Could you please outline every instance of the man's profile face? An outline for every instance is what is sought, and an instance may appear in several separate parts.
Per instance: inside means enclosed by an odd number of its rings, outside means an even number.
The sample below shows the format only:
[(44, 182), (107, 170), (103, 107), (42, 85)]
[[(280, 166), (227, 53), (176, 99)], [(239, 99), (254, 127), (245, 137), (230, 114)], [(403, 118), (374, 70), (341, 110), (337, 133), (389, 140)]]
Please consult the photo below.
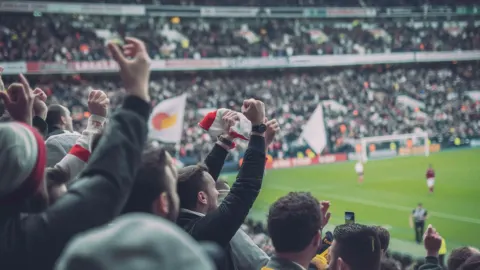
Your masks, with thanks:
[(64, 112), (64, 116), (62, 116), (62, 121), (63, 119), (66, 130), (73, 132), (73, 119), (72, 121), (71, 113), (68, 108), (64, 107), (63, 106)]

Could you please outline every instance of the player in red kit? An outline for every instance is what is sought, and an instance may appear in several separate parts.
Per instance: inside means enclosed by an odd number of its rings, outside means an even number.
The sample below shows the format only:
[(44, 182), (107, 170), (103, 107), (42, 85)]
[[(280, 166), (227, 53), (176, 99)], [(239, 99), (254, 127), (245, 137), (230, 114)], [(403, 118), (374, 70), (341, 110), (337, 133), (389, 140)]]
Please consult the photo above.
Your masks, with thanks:
[(434, 192), (435, 174), (435, 171), (433, 169), (431, 164), (430, 164), (428, 169), (426, 173), (427, 185), (429, 189), (429, 192), (432, 193)]

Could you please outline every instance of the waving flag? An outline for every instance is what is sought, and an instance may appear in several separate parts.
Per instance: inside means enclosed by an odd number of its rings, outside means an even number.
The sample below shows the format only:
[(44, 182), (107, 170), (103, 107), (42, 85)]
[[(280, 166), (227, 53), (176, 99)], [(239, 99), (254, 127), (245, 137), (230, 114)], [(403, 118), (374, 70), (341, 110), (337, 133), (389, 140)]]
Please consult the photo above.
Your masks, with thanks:
[(183, 130), (183, 123), (186, 101), (186, 94), (180, 96), (162, 101), (154, 108), (149, 120), (149, 138), (168, 143), (176, 143), (180, 142)]
[(304, 127), (301, 136), (300, 136), (310, 147), (313, 150), (318, 154), (319, 154), (324, 150), (327, 145), (327, 138), (324, 119), (323, 112), (323, 107), (320, 103)]

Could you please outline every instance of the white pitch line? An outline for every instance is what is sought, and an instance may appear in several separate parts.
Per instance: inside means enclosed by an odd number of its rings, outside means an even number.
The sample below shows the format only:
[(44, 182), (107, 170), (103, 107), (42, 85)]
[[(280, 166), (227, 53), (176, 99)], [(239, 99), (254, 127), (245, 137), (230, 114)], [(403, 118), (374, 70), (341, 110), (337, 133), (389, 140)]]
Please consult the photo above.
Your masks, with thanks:
[[(404, 211), (410, 213), (413, 208), (411, 207), (402, 206), (393, 204), (381, 203), (377, 201), (372, 201), (368, 200), (349, 197), (342, 195), (329, 193), (325, 196), (340, 200), (350, 202), (371, 206), (388, 209), (400, 211)], [(480, 219), (468, 217), (461, 216), (439, 212), (432, 211), (428, 211), (429, 215), (430, 216), (457, 221), (460, 221), (468, 223), (472, 223), (480, 225)], [(281, 190), (286, 191), (301, 190), (297, 188), (293, 188), (274, 186), (276, 187), (268, 187), (268, 188)], [(328, 190), (333, 188), (333, 185), (330, 185), (326, 187), (316, 188), (311, 188), (307, 191), (323, 191)]]

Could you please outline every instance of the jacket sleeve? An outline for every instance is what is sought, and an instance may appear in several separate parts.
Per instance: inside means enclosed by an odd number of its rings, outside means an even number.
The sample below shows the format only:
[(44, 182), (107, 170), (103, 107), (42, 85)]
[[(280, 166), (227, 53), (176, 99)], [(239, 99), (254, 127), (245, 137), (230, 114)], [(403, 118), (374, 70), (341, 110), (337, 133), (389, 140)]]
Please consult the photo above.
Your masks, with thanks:
[(82, 133), (80, 137), (77, 139), (76, 143), (69, 152), (56, 166), (68, 174), (70, 180), (74, 179), (85, 167), (91, 154), (90, 147), (91, 142), (94, 135), (100, 133), (106, 119), (103, 117), (96, 115), (92, 115), (88, 120), (87, 127)]
[(217, 209), (196, 221), (195, 225), (190, 230), (190, 234), (199, 241), (211, 241), (216, 243), (222, 247), (226, 246), (235, 234), (242, 224), (259, 193), (261, 186), (265, 168), (265, 141), (263, 137), (253, 135), (250, 139), (248, 148), (245, 153), (244, 160), (236, 181), (233, 185), (229, 193)]
[(204, 162), (207, 168), (209, 173), (213, 178), (216, 182), (218, 179), (224, 164), (226, 158), (228, 154), (228, 151), (223, 148), (216, 143), (215, 144), (211, 151), (206, 158)]
[(234, 264), (238, 270), (256, 269), (260, 269), (266, 265), (270, 259), (268, 255), (259, 247), (252, 240), (244, 231), (240, 229), (235, 234), (231, 241), (232, 253), (232, 257)]
[(439, 265), (438, 257), (428, 256), (425, 259), (425, 264), (419, 267), (419, 270), (440, 270), (444, 269)]
[(35, 265), (39, 269), (52, 269), (55, 261), (58, 257), (68, 241), (76, 234), (106, 223), (110, 221), (120, 213), (127, 199), (134, 181), (134, 177), (139, 166), (141, 155), (147, 136), (147, 120), (149, 115), (150, 105), (137, 97), (127, 97), (122, 108), (118, 109), (112, 118), (103, 137), (100, 141), (96, 150), (91, 156), (88, 164), (77, 182), (72, 185), (69, 191), (43, 213), (29, 216), (22, 220), (22, 227), (25, 233), (27, 252), (31, 265)]

